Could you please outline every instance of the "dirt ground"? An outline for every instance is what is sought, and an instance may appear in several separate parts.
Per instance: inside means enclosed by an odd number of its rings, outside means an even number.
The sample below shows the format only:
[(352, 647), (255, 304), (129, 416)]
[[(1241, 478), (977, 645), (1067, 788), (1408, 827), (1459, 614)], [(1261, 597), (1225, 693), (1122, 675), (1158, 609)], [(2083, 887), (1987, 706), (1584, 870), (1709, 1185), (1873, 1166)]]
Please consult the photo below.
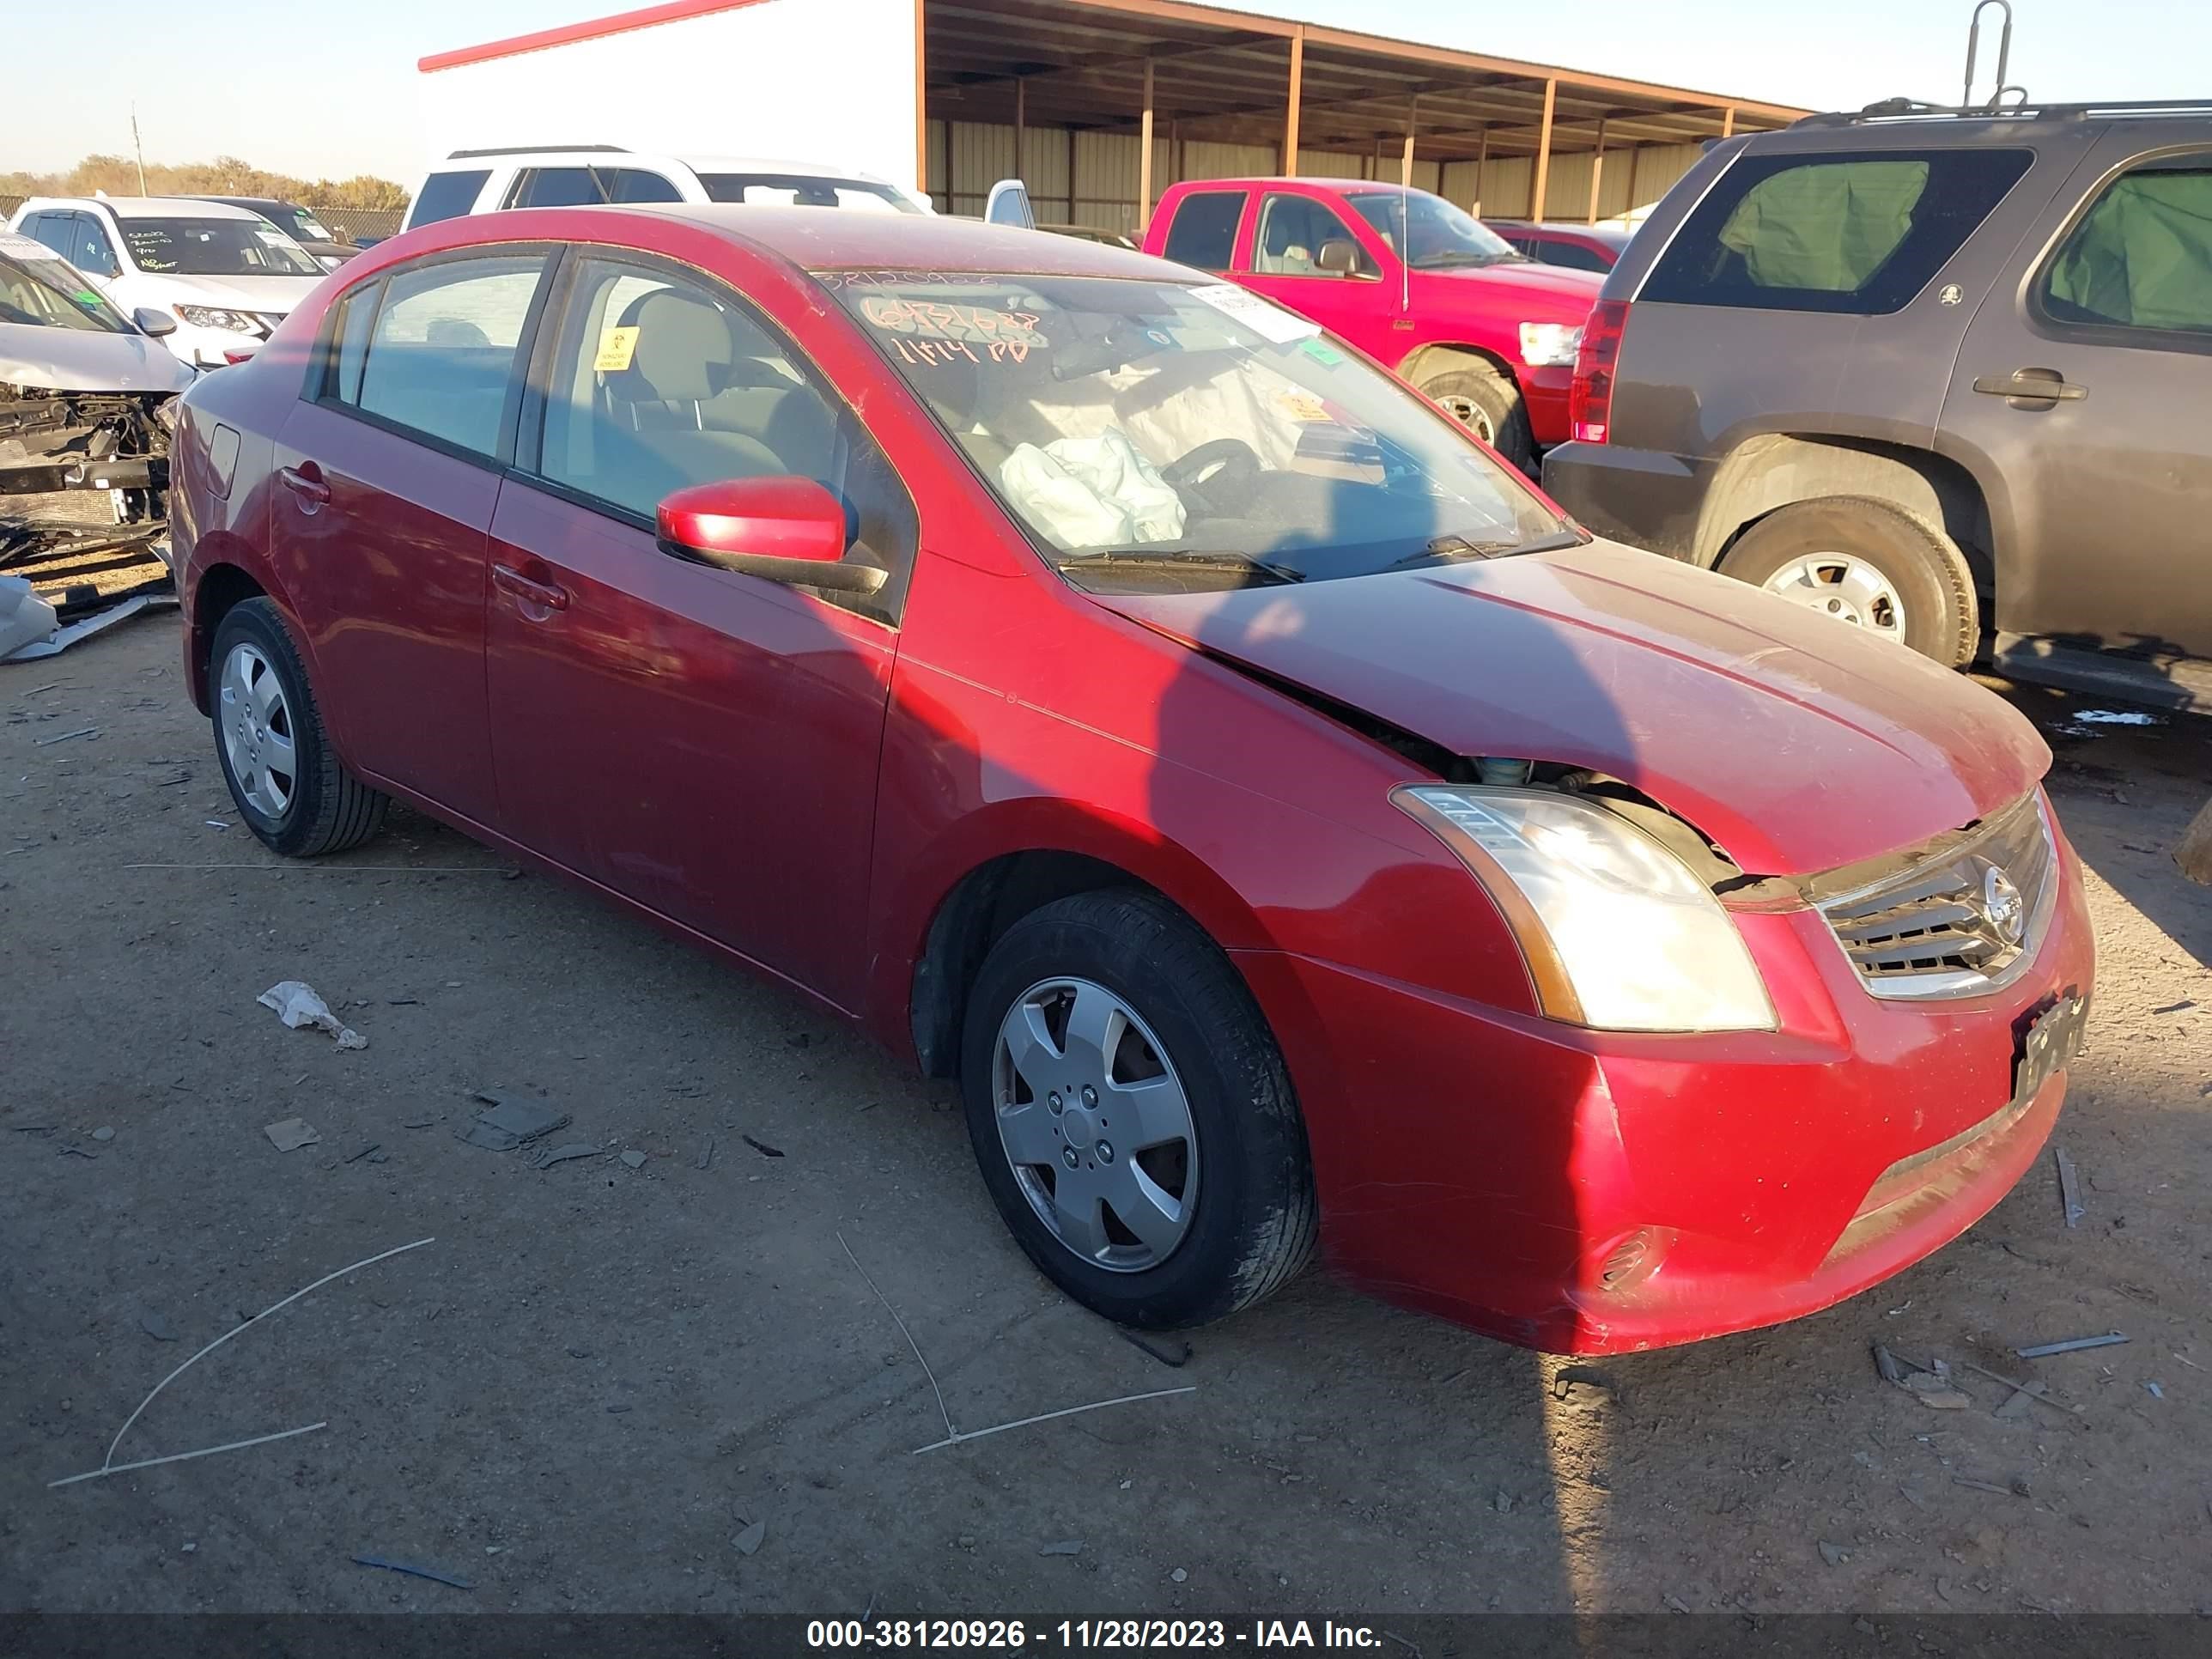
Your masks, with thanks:
[[(2166, 854), (2212, 785), (2212, 722), (2081, 725), (2078, 702), (2021, 691), (2060, 755), (2053, 794), (2092, 874), (2103, 980), (2059, 1137), (2080, 1172), (2084, 1217), (2068, 1230), (2048, 1158), (1970, 1236), (1875, 1291), (1792, 1326), (1577, 1370), (1370, 1301), (1316, 1272), (1264, 1307), (1193, 1336), (1188, 1363), (1172, 1370), (1055, 1293), (1002, 1232), (948, 1099), (779, 994), (412, 814), (338, 867), (281, 866), (235, 822), (204, 724), (184, 701), (173, 620), (144, 619), (0, 681), (0, 1610), (464, 1610), (1126, 1613), (1592, 1610), (2191, 1610), (2212, 1607), (2212, 892), (2182, 881)], [(457, 1139), (483, 1089), (550, 1098), (601, 1155), (546, 1168)], [(101, 1462), (146, 1391), (198, 1347), (326, 1273), (427, 1237), (240, 1332), (158, 1395), (112, 1455), (118, 1464), (325, 1423), (295, 1438), (49, 1489)], [(1935, 1411), (1875, 1375), (1869, 1341), (2043, 1382), (2078, 1415), (2039, 1404), (1998, 1415), (2009, 1390), (1962, 1370), (1970, 1408)], [(369, 1046), (285, 1029), (255, 997), (281, 979), (310, 981)], [(1127, 1394), (1192, 1389), (915, 1454), (945, 1436)], [(2024, 1363), (2014, 1346), (2118, 1330), (2127, 1344)], [(362, 1554), (434, 1566), (469, 1589), (356, 1565)], [(906, 1322), (943, 1391), (933, 1386), (846, 1247)], [(297, 1115), (320, 1142), (279, 1152), (263, 1127)]]

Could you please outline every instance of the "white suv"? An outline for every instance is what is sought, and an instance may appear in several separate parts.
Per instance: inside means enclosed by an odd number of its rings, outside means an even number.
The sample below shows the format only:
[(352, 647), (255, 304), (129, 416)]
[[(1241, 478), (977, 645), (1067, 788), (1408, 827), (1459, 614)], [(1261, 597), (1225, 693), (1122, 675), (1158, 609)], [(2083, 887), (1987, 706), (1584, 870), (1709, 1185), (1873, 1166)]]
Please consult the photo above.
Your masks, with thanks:
[(81, 198), (30, 198), (17, 210), (8, 227), (49, 247), (83, 273), (118, 309), (131, 316), (149, 310), (176, 320), (164, 341), (180, 360), (200, 368), (219, 368), (256, 349), (289, 313), (325, 276), (323, 266), (289, 237), (255, 213), (189, 198), (95, 197)]
[(930, 204), (880, 178), (857, 170), (790, 160), (648, 154), (602, 144), (562, 149), (457, 149), (429, 172), (414, 193), (405, 229), (455, 217), (515, 208), (676, 202), (813, 205), (911, 213), (930, 212)]

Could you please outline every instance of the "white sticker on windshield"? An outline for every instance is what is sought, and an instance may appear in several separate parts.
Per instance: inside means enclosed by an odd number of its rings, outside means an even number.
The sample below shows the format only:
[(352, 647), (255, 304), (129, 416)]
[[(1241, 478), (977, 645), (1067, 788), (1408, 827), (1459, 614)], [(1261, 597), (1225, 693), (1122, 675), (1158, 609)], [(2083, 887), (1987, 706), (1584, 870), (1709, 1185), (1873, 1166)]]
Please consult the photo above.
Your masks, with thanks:
[(29, 237), (0, 228), (0, 253), (18, 258), (33, 258), (49, 259), (57, 257), (50, 248)]
[(1318, 335), (1319, 325), (1274, 305), (1250, 291), (1232, 284), (1218, 284), (1190, 289), (1190, 295), (1273, 343), (1283, 343)]

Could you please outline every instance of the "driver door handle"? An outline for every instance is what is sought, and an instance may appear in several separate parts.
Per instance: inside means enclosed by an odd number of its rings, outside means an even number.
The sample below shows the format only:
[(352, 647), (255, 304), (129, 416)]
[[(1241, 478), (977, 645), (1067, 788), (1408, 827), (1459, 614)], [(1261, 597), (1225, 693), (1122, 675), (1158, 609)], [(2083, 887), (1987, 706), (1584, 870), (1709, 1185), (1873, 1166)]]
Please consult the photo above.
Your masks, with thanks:
[(2039, 369), (2021, 369), (2007, 377), (1984, 377), (1972, 381), (1972, 390), (1978, 393), (2003, 397), (2009, 400), (2039, 402), (2079, 401), (2087, 398), (2087, 387), (2066, 381), (2055, 371)]
[(529, 605), (548, 611), (565, 611), (568, 606), (570, 595), (568, 590), (556, 584), (535, 580), (507, 565), (495, 563), (492, 569), (494, 583), (497, 587)]

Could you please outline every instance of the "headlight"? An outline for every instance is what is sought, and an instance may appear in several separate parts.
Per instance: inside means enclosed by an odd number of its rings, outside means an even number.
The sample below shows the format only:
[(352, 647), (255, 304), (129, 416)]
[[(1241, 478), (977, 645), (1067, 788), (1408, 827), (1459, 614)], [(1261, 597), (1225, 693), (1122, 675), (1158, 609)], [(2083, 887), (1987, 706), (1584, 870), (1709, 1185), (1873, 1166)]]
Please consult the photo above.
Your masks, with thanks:
[(221, 308), (179, 304), (171, 307), (181, 321), (190, 325), (237, 332), (258, 333), (261, 326), (258, 319), (249, 313)]
[(1547, 791), (1410, 786), (1393, 792), (1393, 801), (1443, 839), (1497, 901), (1522, 946), (1544, 1015), (1574, 1024), (1612, 1030), (1681, 1032), (1775, 1029), (1777, 1019), (1762, 980), (1731, 918), (1711, 892), (1675, 855), (1621, 817), (1590, 802)]
[(1531, 366), (1552, 366), (1571, 365), (1575, 361), (1583, 337), (1583, 328), (1559, 323), (1522, 322), (1519, 325), (1519, 337), (1522, 362)]

